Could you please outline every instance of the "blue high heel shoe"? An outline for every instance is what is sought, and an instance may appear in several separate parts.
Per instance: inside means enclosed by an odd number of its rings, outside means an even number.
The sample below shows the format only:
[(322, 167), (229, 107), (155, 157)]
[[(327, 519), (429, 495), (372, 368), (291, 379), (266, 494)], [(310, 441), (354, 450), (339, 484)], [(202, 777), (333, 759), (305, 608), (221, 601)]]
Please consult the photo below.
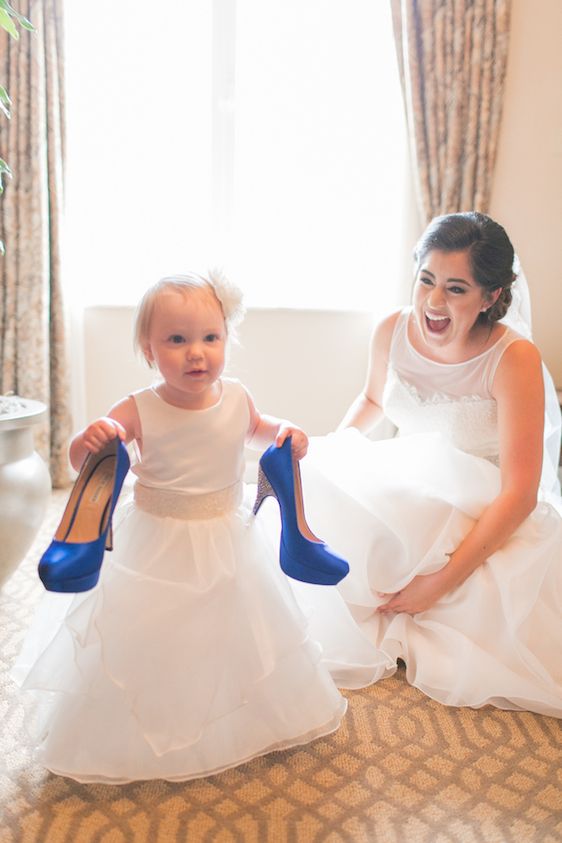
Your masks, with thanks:
[(97, 584), (105, 549), (112, 550), (112, 517), (130, 462), (126, 448), (119, 438), (114, 438), (100, 452), (88, 455), (83, 464), (52, 542), (41, 558), (38, 568), (39, 577), (48, 591), (77, 593), (92, 589)]
[(326, 545), (312, 533), (306, 522), (304, 514), (301, 479), (298, 461), (293, 457), (291, 447), (291, 437), (288, 437), (281, 447), (271, 446), (266, 450), (260, 459), (259, 466), (257, 498), (253, 510), (256, 515), (264, 499), (268, 496), (274, 496), (279, 503), (282, 523), (280, 550), (280, 564), (283, 571), (291, 578), (310, 583), (328, 585), (335, 585), (344, 578), (349, 571), (348, 563), (329, 549)]

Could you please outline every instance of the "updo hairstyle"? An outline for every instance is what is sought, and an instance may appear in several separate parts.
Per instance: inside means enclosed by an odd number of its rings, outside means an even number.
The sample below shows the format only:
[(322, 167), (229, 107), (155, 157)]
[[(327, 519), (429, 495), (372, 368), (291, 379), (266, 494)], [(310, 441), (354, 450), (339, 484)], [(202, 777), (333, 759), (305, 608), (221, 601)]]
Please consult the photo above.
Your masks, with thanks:
[(465, 212), (438, 216), (432, 220), (418, 242), (414, 251), (414, 259), (418, 267), (427, 254), (434, 249), (445, 252), (467, 251), (472, 274), (475, 280), (488, 294), (501, 288), (501, 292), (496, 302), (479, 316), (479, 320), (492, 322), (502, 319), (507, 312), (512, 300), (511, 286), (517, 276), (513, 273), (514, 257), (514, 249), (503, 227), (487, 216), (478, 212)]

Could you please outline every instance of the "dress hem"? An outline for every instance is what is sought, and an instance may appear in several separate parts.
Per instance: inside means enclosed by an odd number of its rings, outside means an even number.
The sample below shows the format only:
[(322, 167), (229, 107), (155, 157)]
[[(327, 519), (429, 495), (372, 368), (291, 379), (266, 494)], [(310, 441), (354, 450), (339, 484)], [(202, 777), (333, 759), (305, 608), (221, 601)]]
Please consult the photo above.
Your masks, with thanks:
[(334, 733), (339, 727), (347, 709), (347, 700), (343, 700), (339, 710), (328, 723), (297, 738), (272, 744), (241, 759), (234, 760), (227, 764), (188, 774), (144, 776), (137, 776), (125, 778), (118, 778), (98, 776), (81, 776), (55, 769), (44, 762), (43, 766), (52, 774), (68, 778), (83, 784), (125, 785), (137, 782), (158, 780), (174, 782), (189, 781), (209, 777), (237, 767), (274, 752), (284, 751), (300, 747)]

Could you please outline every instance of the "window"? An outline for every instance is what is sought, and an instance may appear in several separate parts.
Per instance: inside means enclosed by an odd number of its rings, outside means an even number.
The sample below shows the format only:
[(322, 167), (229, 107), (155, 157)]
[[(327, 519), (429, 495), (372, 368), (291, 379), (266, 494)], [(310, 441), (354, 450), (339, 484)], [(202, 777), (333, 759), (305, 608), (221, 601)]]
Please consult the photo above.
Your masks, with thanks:
[(66, 10), (68, 147), (66, 252), (68, 277), (75, 295), (84, 304), (135, 303), (146, 286), (164, 274), (219, 265), (245, 289), (247, 305), (352, 309), (388, 307), (398, 300), (396, 270), (401, 224), (406, 153), (405, 131), (388, 3), (358, 0), (162, 0), (158, 5), (140, 0), (99, 0), (93, 13), (89, 4), (69, 3)]

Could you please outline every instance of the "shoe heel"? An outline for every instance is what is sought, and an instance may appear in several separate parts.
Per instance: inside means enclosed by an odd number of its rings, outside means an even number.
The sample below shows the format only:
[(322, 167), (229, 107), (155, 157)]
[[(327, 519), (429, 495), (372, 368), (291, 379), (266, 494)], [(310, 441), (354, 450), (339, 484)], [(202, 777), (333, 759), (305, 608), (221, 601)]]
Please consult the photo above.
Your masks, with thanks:
[(43, 584), (47, 590), (62, 593), (79, 593), (93, 589), (98, 584), (101, 569), (97, 569), (91, 573), (79, 577), (69, 578), (62, 580), (56, 578), (51, 581), (47, 576), (43, 576)]
[(106, 537), (105, 550), (109, 551), (113, 551), (113, 530), (111, 521), (110, 521)]
[(336, 554), (310, 530), (305, 518), (303, 501), (302, 484), (299, 465), (292, 453), (291, 438), (287, 437), (281, 447), (271, 446), (265, 451), (260, 460), (260, 471), (258, 479), (258, 492), (254, 509), (254, 514), (258, 511), (264, 498), (272, 494), (280, 504), (281, 528), (279, 560), (284, 573), (297, 580), (322, 585), (335, 585), (349, 573), (349, 566), (346, 560)]
[(113, 549), (112, 515), (130, 464), (126, 448), (120, 440), (114, 438), (97, 454), (89, 454), (83, 464), (52, 542), (42, 556), (38, 566), (39, 576), (48, 591), (81, 592), (93, 588), (97, 583), (105, 550)]
[(256, 515), (266, 497), (270, 496), (277, 497), (274, 490), (260, 465), (258, 475), (258, 483), (256, 499), (253, 509), (253, 514)]

